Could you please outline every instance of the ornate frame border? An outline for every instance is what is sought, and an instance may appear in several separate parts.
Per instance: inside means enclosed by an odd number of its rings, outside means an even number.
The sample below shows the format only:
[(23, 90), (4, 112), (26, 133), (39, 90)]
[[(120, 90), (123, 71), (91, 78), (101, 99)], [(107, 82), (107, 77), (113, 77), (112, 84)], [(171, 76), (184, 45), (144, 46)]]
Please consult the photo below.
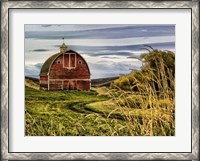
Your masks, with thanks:
[[(146, 1), (83, 1), (20, 1), (5, 1), (1, 2), (1, 66), (1, 109), (1, 148), (0, 160), (34, 160), (38, 159), (47, 160), (58, 160), (62, 159), (69, 160), (76, 159), (94, 160), (98, 159), (107, 160), (125, 160), (148, 159), (180, 159), (199, 160), (199, 93), (199, 28), (199, 1), (192, 0), (194, 1), (164, 1), (160, 2)], [(9, 68), (8, 63), (8, 26), (9, 24), (8, 19), (9, 9), (15, 9), (18, 8), (188, 8), (192, 10), (192, 77), (192, 142), (192, 153), (9, 153), (8, 148), (8, 72)]]

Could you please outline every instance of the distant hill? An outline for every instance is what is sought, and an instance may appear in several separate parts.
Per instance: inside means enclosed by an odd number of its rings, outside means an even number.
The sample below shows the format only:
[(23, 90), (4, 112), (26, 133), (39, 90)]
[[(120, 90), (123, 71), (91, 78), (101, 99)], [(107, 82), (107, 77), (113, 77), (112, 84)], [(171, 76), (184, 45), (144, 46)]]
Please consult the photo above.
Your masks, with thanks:
[(39, 79), (37, 78), (27, 77), (26, 75), (25, 80), (25, 85), (28, 87), (36, 89), (39, 89)]
[[(107, 78), (103, 78), (91, 79), (91, 85), (92, 87), (96, 87), (109, 86), (112, 81), (119, 78), (120, 77), (111, 77)], [(37, 89), (39, 89), (39, 79), (37, 78), (35, 78), (27, 76), (25, 78), (26, 86)]]
[(110, 86), (110, 83), (114, 80), (120, 78), (118, 77), (111, 77), (107, 78), (103, 78), (93, 79), (91, 81), (91, 86), (94, 87), (109, 86)]
[(25, 79), (29, 79), (35, 82), (38, 82), (39, 84), (39, 78), (35, 78), (27, 76), (25, 76)]

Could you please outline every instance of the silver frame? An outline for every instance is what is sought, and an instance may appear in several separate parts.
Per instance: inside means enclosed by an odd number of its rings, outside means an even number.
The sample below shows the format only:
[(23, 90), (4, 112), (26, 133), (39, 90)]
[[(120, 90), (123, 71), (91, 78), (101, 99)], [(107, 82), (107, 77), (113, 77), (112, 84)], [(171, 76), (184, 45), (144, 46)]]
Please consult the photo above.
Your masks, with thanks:
[[(195, 160), (199, 160), (199, 81), (199, 15), (199, 4), (198, 0), (196, 1), (162, 1), (164, 2), (143, 1), (81, 1), (77, 2), (77, 1), (34, 1), (7, 1), (1, 2), (1, 69), (1, 134), (1, 160), (35, 160), (39, 159), (46, 160), (70, 160), (74, 159), (97, 160), (95, 159), (104, 160), (131, 160), (146, 159), (144, 160), (153, 159), (164, 159)], [(191, 8), (192, 10), (192, 77), (192, 153), (9, 153), (8, 150), (8, 35), (8, 29), (9, 21), (8, 19), (9, 9), (20, 8), (41, 8), (46, 8)]]

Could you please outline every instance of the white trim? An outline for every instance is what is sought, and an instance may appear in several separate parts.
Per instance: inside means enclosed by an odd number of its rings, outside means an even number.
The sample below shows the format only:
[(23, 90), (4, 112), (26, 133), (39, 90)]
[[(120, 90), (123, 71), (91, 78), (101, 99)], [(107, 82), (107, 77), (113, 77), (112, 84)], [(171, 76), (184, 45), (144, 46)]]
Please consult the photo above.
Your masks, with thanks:
[(61, 62), (62, 61), (58, 60), (57, 59), (56, 64), (61, 64)]
[(71, 54), (69, 52), (69, 69), (71, 66)]
[[(63, 53), (63, 55), (68, 55), (69, 55), (69, 61), (68, 59), (69, 66), (67, 68), (64, 64), (64, 63), (63, 64), (63, 68), (65, 68), (70, 69), (68, 70), (75, 69), (77, 67), (76, 64), (76, 53)], [(71, 67), (71, 54), (74, 54), (75, 56), (75, 66), (73, 67)], [(66, 62), (64, 60), (64, 56), (63, 57), (63, 62), (64, 62)]]
[(82, 64), (82, 60), (78, 60), (78, 64)]
[(50, 84), (49, 81), (49, 74), (48, 76), (48, 91), (49, 89)]
[(77, 67), (76, 64), (76, 55), (78, 54), (74, 53), (75, 55), (75, 69)]
[(48, 80), (40, 80), (40, 84), (48, 84)]
[(63, 69), (64, 67), (64, 52), (63, 54)]

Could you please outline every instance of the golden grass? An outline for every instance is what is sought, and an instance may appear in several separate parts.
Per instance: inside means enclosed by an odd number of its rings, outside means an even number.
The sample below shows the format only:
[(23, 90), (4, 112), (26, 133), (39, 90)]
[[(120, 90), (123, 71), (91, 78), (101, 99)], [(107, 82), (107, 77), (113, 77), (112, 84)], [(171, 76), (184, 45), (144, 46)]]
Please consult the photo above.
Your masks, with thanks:
[[(107, 92), (112, 99), (108, 101), (96, 103), (87, 105), (97, 111), (103, 111), (105, 115), (109, 118), (109, 117), (113, 118), (120, 115), (123, 120), (125, 120), (125, 124), (120, 124), (133, 135), (158, 136), (171, 136), (175, 135), (175, 79), (170, 68), (168, 68), (163, 59), (164, 58), (159, 55), (158, 51), (155, 51), (158, 56), (154, 63), (154, 67), (151, 67), (148, 63), (144, 66), (143, 66), (141, 71), (134, 71), (130, 74), (128, 76), (124, 76), (115, 81), (111, 85), (112, 89)], [(120, 133), (121, 128), (113, 130), (116, 133)]]

